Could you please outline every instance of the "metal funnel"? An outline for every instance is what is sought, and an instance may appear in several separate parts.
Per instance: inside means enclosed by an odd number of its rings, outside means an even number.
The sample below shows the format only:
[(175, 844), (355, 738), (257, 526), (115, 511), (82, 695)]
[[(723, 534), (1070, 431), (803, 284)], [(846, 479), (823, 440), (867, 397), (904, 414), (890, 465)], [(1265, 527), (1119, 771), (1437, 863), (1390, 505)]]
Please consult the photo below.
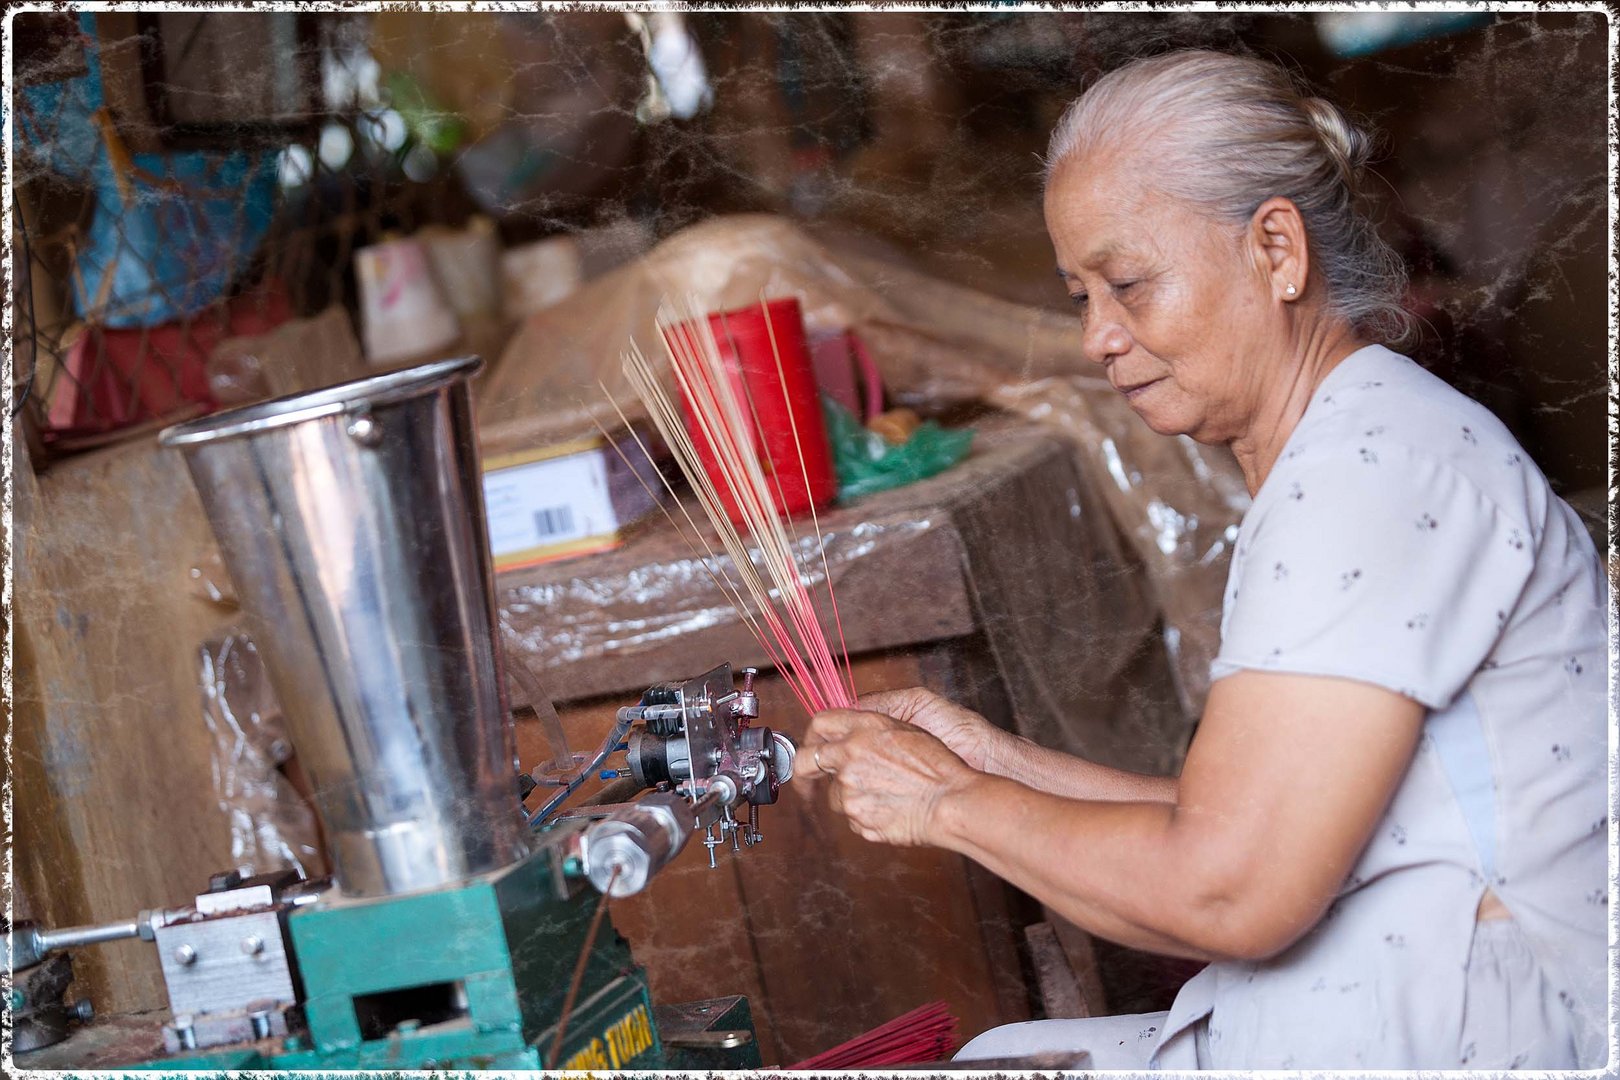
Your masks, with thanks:
[(467, 356), (241, 408), (168, 428), (160, 442), (183, 450), (253, 635), (280, 698), (300, 760), (311, 778), (340, 888), (348, 896), (377, 896), (437, 887), (506, 865), (528, 851), (515, 778), (515, 742), (502, 678), (477, 446), (467, 383), (482, 361)]

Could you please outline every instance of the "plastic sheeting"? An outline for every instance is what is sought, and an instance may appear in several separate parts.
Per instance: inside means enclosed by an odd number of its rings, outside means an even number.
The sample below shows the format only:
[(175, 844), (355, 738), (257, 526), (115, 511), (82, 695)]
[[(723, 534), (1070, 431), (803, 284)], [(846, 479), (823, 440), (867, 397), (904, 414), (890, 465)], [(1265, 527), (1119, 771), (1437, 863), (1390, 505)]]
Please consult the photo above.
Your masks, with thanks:
[[(670, 237), (641, 260), (594, 281), (563, 303), (529, 317), (479, 390), (479, 417), (487, 452), (522, 448), (592, 430), (592, 419), (609, 424), (614, 416), (598, 381), (631, 413), (635, 402), (619, 370), (619, 355), (632, 335), (650, 355), (657, 353), (654, 321), (661, 298), (671, 294), (704, 309), (730, 309), (778, 296), (798, 296), (810, 332), (851, 330), (869, 350), (893, 399), (929, 413), (965, 403), (986, 403), (1033, 420), (1067, 440), (1087, 481), (1099, 492), (1113, 524), (1140, 560), (1163, 618), (1165, 643), (1175, 660), (1184, 710), (1196, 716), (1207, 691), (1209, 663), (1218, 649), (1219, 613), (1232, 540), (1249, 498), (1229, 452), (1153, 433), (1081, 355), (1079, 334), (1073, 318), (1000, 300), (864, 255), (832, 250), (785, 220), (760, 215), (713, 219)], [(611, 646), (609, 637), (594, 646), (573, 627), (558, 627), (579, 654)], [(603, 626), (609, 635), (656, 633), (657, 627)], [(1030, 672), (1053, 670), (1055, 657), (1032, 656), (1025, 666)]]
[[(574, 692), (575, 679), (554, 673), (563, 666), (601, 664), (622, 656), (643, 656), (717, 627), (743, 628), (740, 618), (715, 583), (714, 574), (736, 582), (737, 573), (726, 555), (714, 559), (690, 551), (670, 536), (672, 542), (637, 546), (626, 552), (544, 572), (542, 576), (512, 575), (498, 588), (502, 627), (513, 647), (552, 673), (545, 688), (564, 697), (585, 696)], [(870, 518), (848, 522), (828, 517), (819, 536), (801, 534), (791, 546), (806, 587), (824, 603), (827, 572), (832, 573), (836, 590), (850, 567), (871, 556), (877, 548), (896, 548), (936, 526), (926, 518), (898, 521)], [(591, 678), (586, 694), (604, 685)], [(702, 512), (694, 501), (687, 509), (695, 516)], [(857, 639), (850, 647), (857, 650), (866, 643)], [(762, 659), (751, 654), (736, 661)]]
[(295, 869), (308, 878), (323, 873), (315, 814), (281, 770), (294, 758), (283, 718), (256, 647), (243, 633), (232, 631), (205, 642), (198, 651), (198, 677), (202, 694), (203, 718), (213, 739), (211, 759), (213, 785), (231, 832), (231, 854), (236, 866), (250, 866), (261, 873), (285, 867)]

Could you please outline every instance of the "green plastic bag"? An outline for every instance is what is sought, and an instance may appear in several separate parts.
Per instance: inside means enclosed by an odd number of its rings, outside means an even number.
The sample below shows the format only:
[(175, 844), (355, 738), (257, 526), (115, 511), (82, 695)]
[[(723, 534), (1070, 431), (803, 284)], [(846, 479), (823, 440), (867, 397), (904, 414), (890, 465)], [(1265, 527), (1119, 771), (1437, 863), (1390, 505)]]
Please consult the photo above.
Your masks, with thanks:
[(892, 446), (877, 434), (869, 430), (849, 411), (823, 394), (822, 405), (838, 478), (840, 500), (846, 500), (898, 487), (936, 475), (962, 460), (968, 453), (974, 434), (971, 429), (946, 430), (933, 421), (925, 421), (902, 446)]

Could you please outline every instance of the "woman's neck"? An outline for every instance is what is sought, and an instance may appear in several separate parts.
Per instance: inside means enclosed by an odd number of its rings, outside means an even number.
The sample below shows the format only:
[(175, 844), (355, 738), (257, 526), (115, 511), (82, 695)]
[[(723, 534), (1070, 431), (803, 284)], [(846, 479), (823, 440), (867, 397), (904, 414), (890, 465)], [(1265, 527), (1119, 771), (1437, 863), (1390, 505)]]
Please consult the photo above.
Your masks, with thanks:
[(1291, 345), (1288, 359), (1276, 367), (1277, 374), (1264, 394), (1250, 421), (1247, 431), (1229, 444), (1242, 470), (1251, 497), (1257, 494), (1305, 412), (1316, 391), (1329, 374), (1348, 356), (1369, 344), (1350, 328), (1342, 325), (1324, 328)]

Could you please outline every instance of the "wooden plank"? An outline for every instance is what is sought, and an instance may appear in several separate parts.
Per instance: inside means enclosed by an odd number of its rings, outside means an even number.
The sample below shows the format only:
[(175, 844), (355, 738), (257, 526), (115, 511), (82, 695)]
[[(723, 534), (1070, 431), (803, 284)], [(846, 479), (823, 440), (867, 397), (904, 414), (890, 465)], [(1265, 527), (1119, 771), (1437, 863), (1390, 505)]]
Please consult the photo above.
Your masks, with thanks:
[(1077, 984), (1083, 1011), (1076, 1016), (1099, 1016), (1109, 1014), (1098, 961), (1091, 934), (1058, 915), (1049, 908), (1043, 908), (1055, 939), (1063, 951)]
[(1040, 922), (1026, 927), (1025, 932), (1035, 976), (1040, 990), (1043, 1019), (1071, 1019), (1092, 1015), (1088, 1010), (1076, 975), (1050, 923)]
[[(636, 547), (550, 568), (551, 580), (542, 580), (531, 570), (498, 575), (497, 592), (503, 623), (515, 629), (532, 667), (554, 700), (574, 700), (625, 691), (711, 666), (710, 657), (729, 657), (735, 666), (766, 666), (768, 657), (701, 566), (689, 556), (657, 553)], [(846, 644), (853, 654), (969, 633), (973, 630), (958, 538), (948, 529), (930, 528), (890, 534), (866, 552), (833, 564), (836, 596), (863, 598), (843, 619)], [(829, 612), (823, 612), (829, 637), (837, 640)], [(931, 597), (926, 605), (913, 602), (919, 594)], [(514, 704), (527, 704), (522, 694)]]
[[(187, 565), (211, 542), (206, 522), (179, 456), (144, 441), (62, 462), (36, 478), (23, 456), (15, 473), (16, 595), (15, 739), (13, 759), (16, 874), (46, 926), (130, 919), (141, 909), (180, 904), (205, 887), (210, 873), (232, 866), (230, 825), (214, 790), (210, 740), (199, 707), (197, 645), (230, 621), (230, 613), (191, 597), (187, 587)], [(167, 1003), (156, 953), (145, 942), (122, 942), (75, 952), (80, 987), (103, 1012), (157, 1008)]]

